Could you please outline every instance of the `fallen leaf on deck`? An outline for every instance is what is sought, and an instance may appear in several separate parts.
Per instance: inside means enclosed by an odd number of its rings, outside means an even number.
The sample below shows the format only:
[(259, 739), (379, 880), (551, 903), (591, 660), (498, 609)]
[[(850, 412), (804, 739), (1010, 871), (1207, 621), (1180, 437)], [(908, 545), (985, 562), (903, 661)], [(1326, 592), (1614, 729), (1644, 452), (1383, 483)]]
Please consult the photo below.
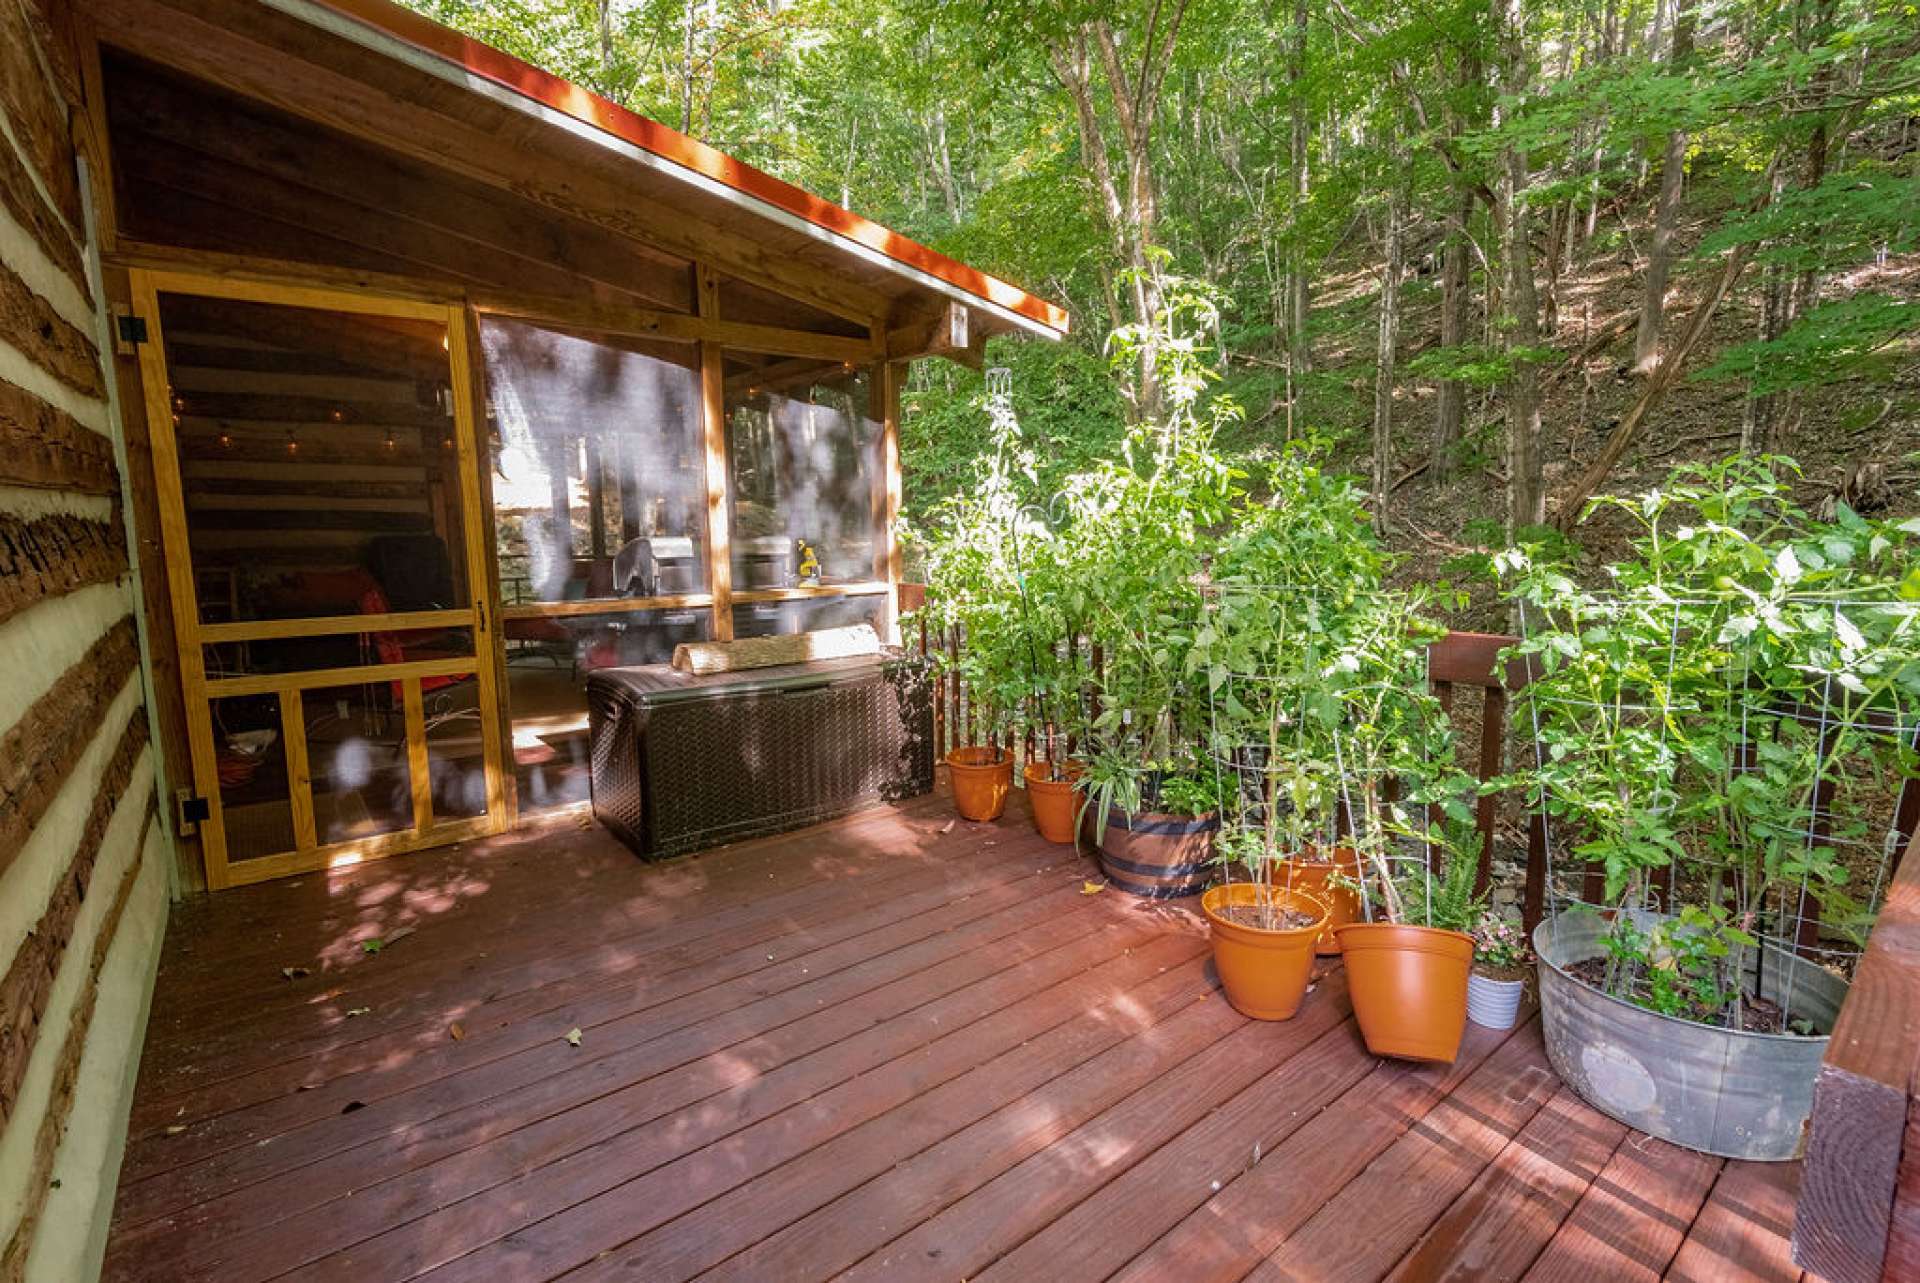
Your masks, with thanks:
[(1090, 896), (1101, 892), (1107, 887), (1104, 882), (1083, 881), (1081, 890), (1081, 894)]
[(465, 1035), (464, 1026), (457, 1022), (449, 1026), (449, 1034), (450, 1038), (456, 1041), (464, 1040)]
[(564, 1037), (566, 1042), (571, 1046), (578, 1047), (581, 1045), (583, 1035), (580, 1028), (576, 1027), (569, 1030)]
[(348, 1018), (352, 1018), (366, 1015), (371, 1013), (371, 1007), (359, 1007), (350, 1009), (345, 1013)]

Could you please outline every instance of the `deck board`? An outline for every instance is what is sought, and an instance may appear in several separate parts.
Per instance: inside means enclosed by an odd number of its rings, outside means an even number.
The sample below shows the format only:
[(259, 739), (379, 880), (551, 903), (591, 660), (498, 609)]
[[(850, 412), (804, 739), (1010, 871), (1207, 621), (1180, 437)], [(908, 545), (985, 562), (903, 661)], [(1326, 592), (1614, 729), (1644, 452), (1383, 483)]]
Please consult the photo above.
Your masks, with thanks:
[[(956, 824), (939, 796), (662, 865), (642, 865), (600, 829), (569, 823), (375, 865), (247, 888), (180, 906), (169, 934), (109, 1246), (108, 1279), (817, 1279), (1657, 1278), (1799, 1280), (1784, 1251), (1798, 1169), (1700, 1159), (1634, 1134), (1579, 1104), (1546, 1066), (1536, 1021), (1510, 1033), (1472, 1029), (1454, 1067), (1374, 1061), (1358, 1039), (1339, 966), (1323, 967), (1301, 1016), (1278, 1025), (1244, 1021), (1219, 996), (1191, 910), (1082, 890), (1093, 866), (1034, 836), (1018, 805), (997, 825)], [(362, 941), (407, 934), (375, 954)]]

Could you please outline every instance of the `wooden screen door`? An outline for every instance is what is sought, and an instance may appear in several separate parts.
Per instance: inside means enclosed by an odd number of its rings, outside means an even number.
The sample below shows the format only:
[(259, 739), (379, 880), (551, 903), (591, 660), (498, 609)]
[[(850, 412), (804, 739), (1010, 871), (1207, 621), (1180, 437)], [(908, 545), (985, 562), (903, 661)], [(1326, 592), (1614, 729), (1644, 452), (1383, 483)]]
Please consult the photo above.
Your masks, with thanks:
[(133, 273), (134, 307), (146, 330), (140, 354), (197, 795), (185, 804), (200, 827), (209, 886), (215, 889), (500, 831), (506, 819), (466, 319), (462, 308), (154, 270)]

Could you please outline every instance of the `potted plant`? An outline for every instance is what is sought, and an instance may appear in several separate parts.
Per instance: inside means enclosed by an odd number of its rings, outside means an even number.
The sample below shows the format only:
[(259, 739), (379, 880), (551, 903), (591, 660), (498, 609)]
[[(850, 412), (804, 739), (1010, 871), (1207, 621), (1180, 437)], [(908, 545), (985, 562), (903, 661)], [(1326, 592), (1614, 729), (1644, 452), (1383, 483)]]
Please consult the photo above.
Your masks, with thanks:
[(1530, 953), (1523, 928), (1506, 917), (1489, 912), (1483, 913), (1473, 927), (1474, 956), (1467, 991), (1467, 1015), (1473, 1023), (1492, 1029), (1510, 1029), (1515, 1022), (1530, 969)]
[(1469, 797), (1474, 783), (1453, 765), (1452, 736), (1444, 711), (1424, 681), (1424, 649), (1437, 630), (1422, 617), (1423, 598), (1416, 594), (1385, 593), (1373, 596), (1358, 616), (1349, 645), (1334, 661), (1332, 675), (1345, 675), (1340, 694), (1346, 712), (1339, 735), (1349, 827), (1367, 870), (1360, 889), (1365, 920), (1336, 928), (1357, 1022), (1370, 1050), (1377, 1055), (1450, 1063), (1456, 1056), (1466, 1021), (1466, 988), (1473, 955), (1471, 928), (1480, 908)]
[(1282, 888), (1305, 892), (1329, 910), (1316, 949), (1325, 955), (1339, 952), (1335, 928), (1358, 916), (1359, 853), (1340, 836), (1337, 820), (1343, 776), (1336, 739), (1346, 712), (1337, 690), (1348, 678), (1332, 663), (1349, 645), (1354, 627), (1381, 591), (1387, 560), (1377, 543), (1357, 484), (1322, 472), (1303, 449), (1290, 449), (1266, 471), (1262, 501), (1245, 505), (1212, 559), (1208, 611), (1188, 663), (1207, 677), (1211, 752), (1239, 783), (1228, 795), (1231, 839), (1221, 853)]
[(1201, 899), (1202, 910), (1208, 921), (1216, 970), (1229, 1002), (1243, 1014), (1256, 1019), (1285, 1020), (1297, 1013), (1311, 977), (1316, 942), (1325, 928), (1328, 912), (1324, 902), (1302, 891), (1275, 884), (1258, 852), (1253, 850), (1249, 867), (1254, 876), (1246, 881), (1230, 881), (1207, 889)]
[(1572, 858), (1597, 872), (1598, 895), (1574, 904), (1551, 877), (1552, 912), (1535, 931), (1543, 1025), (1556, 1070), (1589, 1102), (1627, 1123), (1691, 1148), (1746, 1160), (1796, 1157), (1829, 1027), (1846, 992), (1842, 960), (1863, 941), (1872, 906), (1857, 903), (1851, 887), (1881, 880), (1891, 799), (1915, 772), (1914, 753), (1886, 728), (1912, 726), (1920, 699), (1920, 577), (1907, 565), (1914, 522), (1871, 521), (1841, 507), (1830, 521), (1814, 520), (1794, 503), (1781, 477), (1787, 461), (1743, 459), (1678, 471), (1659, 489), (1638, 497), (1601, 497), (1588, 509), (1630, 526), (1629, 555), (1606, 568), (1604, 591), (1583, 587), (1574, 570), (1528, 548), (1496, 558), (1525, 624), (1516, 654), (1534, 667), (1523, 708), (1537, 729), (1537, 762), (1519, 774), (1556, 835), (1549, 862)]
[(1220, 827), (1218, 786), (1204, 776), (1190, 757), (1144, 760), (1138, 746), (1128, 740), (1099, 748), (1089, 759), (1082, 780), (1082, 826), (1097, 854), (1103, 875), (1115, 888), (1147, 898), (1166, 899), (1199, 894), (1212, 879), (1215, 836)]
[[(1014, 745), (1036, 719), (1047, 725), (1048, 765), (1056, 768), (1052, 712), (1065, 693), (1077, 689), (1074, 652), (1063, 644), (1070, 633), (1053, 588), (1060, 559), (1058, 542), (1039, 511), (1026, 501), (1037, 463), (1021, 438), (1004, 370), (990, 376), (987, 405), (992, 423), (993, 448), (981, 461), (973, 483), (940, 505), (931, 534), (918, 538), (927, 568), (928, 596), (920, 617), (939, 634), (956, 637), (956, 650), (935, 655), (941, 672), (956, 672), (971, 697), (969, 725), (977, 741), (950, 749), (946, 761), (958, 811), (969, 820), (990, 821), (1002, 814), (1013, 784)], [(1071, 826), (1062, 838), (1056, 813), (1071, 806), (1071, 785), (1063, 769), (1028, 773), (1029, 782), (1042, 784), (1034, 817), (1053, 840), (1071, 840)], [(1058, 782), (1068, 794), (1068, 807), (1060, 806), (1046, 785)]]

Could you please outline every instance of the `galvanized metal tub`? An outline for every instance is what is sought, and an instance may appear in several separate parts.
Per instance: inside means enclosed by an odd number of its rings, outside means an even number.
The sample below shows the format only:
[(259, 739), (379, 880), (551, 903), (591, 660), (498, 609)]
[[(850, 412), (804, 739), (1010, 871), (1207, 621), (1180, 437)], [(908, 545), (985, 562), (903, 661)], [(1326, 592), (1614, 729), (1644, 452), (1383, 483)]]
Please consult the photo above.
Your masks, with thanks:
[[(1542, 1027), (1549, 1058), (1561, 1078), (1595, 1108), (1635, 1128), (1687, 1148), (1738, 1160), (1787, 1161), (1802, 1155), (1815, 1078), (1827, 1048), (1828, 1037), (1740, 1032), (1665, 1016), (1608, 995), (1572, 977), (1563, 968), (1604, 955), (1606, 920), (1596, 913), (1576, 910), (1539, 923), (1532, 937), (1539, 964)], [(1790, 987), (1792, 1014), (1830, 1031), (1847, 991), (1846, 981), (1819, 967), (1769, 945), (1763, 960), (1761, 995), (1779, 1003)]]

